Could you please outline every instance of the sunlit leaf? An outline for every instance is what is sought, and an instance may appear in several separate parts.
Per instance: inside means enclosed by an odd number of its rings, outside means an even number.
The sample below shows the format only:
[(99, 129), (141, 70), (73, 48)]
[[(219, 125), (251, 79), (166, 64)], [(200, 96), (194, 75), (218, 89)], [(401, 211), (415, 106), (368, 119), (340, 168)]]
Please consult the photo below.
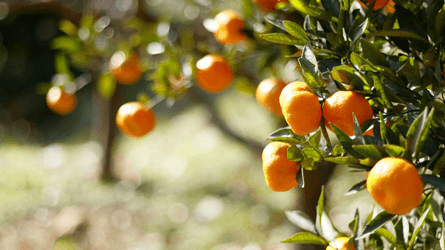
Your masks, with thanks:
[(312, 221), (308, 215), (301, 211), (295, 210), (296, 211), (292, 211), (286, 210), (288, 211), (284, 211), (286, 216), (290, 222), (291, 222), (299, 228), (306, 231), (310, 232), (314, 234), (318, 234), (316, 230), (314, 222)]
[(352, 156), (358, 158), (363, 158), (363, 156), (353, 149), (352, 146), (356, 144), (352, 139), (339, 128), (335, 125), (331, 123), (330, 124), (333, 130), (336, 135), (338, 140), (342, 146), (344, 150)]
[(283, 23), (284, 26), (286, 31), (292, 36), (305, 41), (309, 41), (309, 39), (304, 29), (299, 25), (293, 22), (285, 20)]
[(328, 242), (324, 239), (312, 233), (308, 232), (301, 232), (294, 235), (288, 239), (287, 239), (281, 242), (284, 243), (290, 243), (309, 244), (313, 244), (327, 246), (328, 244)]
[(268, 34), (261, 34), (260, 36), (261, 38), (270, 42), (282, 44), (291, 45), (304, 45), (306, 41), (293, 38), (285, 34), (281, 33), (270, 33)]
[(110, 99), (114, 94), (116, 85), (115, 80), (112, 74), (111, 73), (107, 73), (100, 76), (99, 81), (98, 79), (97, 87), (101, 96), (105, 98), (106, 99)]
[(287, 150), (287, 158), (292, 161), (300, 161), (304, 160), (304, 156), (302, 152), (299, 148), (294, 145), (291, 145)]
[(396, 245), (396, 239), (394, 235), (386, 229), (384, 228), (379, 228), (374, 232), (377, 234), (385, 238), (390, 243), (393, 245)]
[(392, 30), (380, 31), (370, 32), (368, 35), (393, 37), (410, 38), (420, 40), (424, 42), (428, 42), (426, 39), (421, 36), (411, 32), (399, 29), (400, 30)]
[(414, 245), (416, 238), (421, 228), (425, 221), (425, 219), (429, 212), (431, 208), (431, 205), (423, 214), (416, 223), (415, 227), (414, 225), (414, 230), (412, 233), (411, 240), (410, 240), (408, 249), (412, 249)]

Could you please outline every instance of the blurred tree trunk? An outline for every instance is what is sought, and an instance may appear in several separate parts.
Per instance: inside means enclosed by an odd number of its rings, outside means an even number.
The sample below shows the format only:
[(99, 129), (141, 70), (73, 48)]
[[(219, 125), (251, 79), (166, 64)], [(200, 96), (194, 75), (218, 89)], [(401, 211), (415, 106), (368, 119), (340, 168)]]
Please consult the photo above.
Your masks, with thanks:
[[(322, 185), (325, 185), (328, 179), (335, 164), (328, 162), (323, 162), (317, 170), (304, 172), (305, 184), (305, 188), (298, 188), (297, 195), (297, 203), (296, 210), (300, 210), (307, 214), (315, 222), (316, 214), (316, 209), (321, 190)], [(295, 250), (322, 250), (326, 248), (319, 245), (297, 244)], [(303, 230), (297, 229), (297, 232), (301, 232)]]
[(117, 84), (113, 97), (108, 100), (101, 96), (97, 88), (93, 91), (93, 135), (100, 144), (103, 151), (102, 160), (101, 158), (100, 176), (101, 180), (107, 182), (112, 182), (117, 180), (116, 176), (113, 174), (112, 157), (113, 144), (118, 131), (115, 124), (115, 117), (118, 110), (122, 103), (123, 96), (122, 95), (121, 85)]

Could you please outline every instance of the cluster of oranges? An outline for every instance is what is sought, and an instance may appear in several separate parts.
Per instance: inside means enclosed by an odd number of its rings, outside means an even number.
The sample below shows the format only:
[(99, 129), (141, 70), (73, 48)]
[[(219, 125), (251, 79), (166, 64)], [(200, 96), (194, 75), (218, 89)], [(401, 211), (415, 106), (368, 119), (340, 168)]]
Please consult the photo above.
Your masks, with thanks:
[(283, 116), (295, 134), (300, 135), (306, 135), (318, 129), (323, 118), (326, 127), (332, 131), (331, 123), (337, 126), (349, 136), (354, 135), (353, 115), (354, 113), (360, 125), (367, 121), (373, 117), (373, 111), (367, 100), (362, 96), (353, 91), (338, 91), (326, 99), (322, 107), (317, 95), (313, 93), (307, 84), (303, 82), (293, 82), (287, 85), (282, 81), (278, 79), (266, 79), (259, 84), (256, 93), (256, 98), (260, 105), (278, 116)]
[[(300, 135), (306, 135), (318, 129), (323, 117), (326, 128), (333, 129), (330, 124), (334, 124), (350, 136), (354, 135), (353, 115), (354, 113), (360, 125), (373, 117), (373, 110), (366, 99), (353, 91), (338, 91), (326, 99), (321, 106), (319, 99), (304, 82), (293, 82), (287, 85), (279, 79), (266, 79), (260, 83), (257, 89), (256, 98), (262, 106), (279, 116), (283, 116), (295, 134)], [(367, 188), (374, 200), (388, 213), (399, 215), (405, 215), (421, 203), (423, 189), (423, 183), (415, 166), (403, 158), (388, 157), (379, 160), (367, 175)], [(278, 142), (272, 142), (265, 147), (262, 155), (263, 163), (263, 169), (267, 185), (274, 191), (286, 191), (296, 186), (296, 174), (299, 169), (298, 162), (287, 160), (287, 150), (291, 145), (286, 143)], [(370, 130), (365, 133), (371, 135)], [(347, 244), (347, 240), (342, 243)]]

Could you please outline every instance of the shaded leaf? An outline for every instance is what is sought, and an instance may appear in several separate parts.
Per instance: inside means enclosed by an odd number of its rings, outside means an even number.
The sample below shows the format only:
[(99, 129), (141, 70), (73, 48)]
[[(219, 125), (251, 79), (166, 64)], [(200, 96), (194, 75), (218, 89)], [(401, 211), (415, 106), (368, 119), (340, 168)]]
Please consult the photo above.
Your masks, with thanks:
[(350, 85), (350, 90), (363, 90), (363, 86), (365, 85), (361, 79), (360, 77), (355, 74), (355, 70), (353, 68), (346, 65), (342, 65), (340, 66), (334, 67), (331, 73), (334, 80), (343, 83)]
[(376, 230), (381, 227), (389, 221), (396, 217), (398, 215), (393, 215), (388, 213), (384, 211), (383, 211), (376, 215), (372, 220), (368, 222), (363, 230), (357, 239), (361, 239), (376, 231), (374, 230)]
[(325, 10), (326, 10), (334, 16), (337, 17), (339, 17), (340, 13), (340, 4), (338, 0), (321, 0), (321, 3)]
[(345, 196), (354, 194), (358, 192), (366, 189), (366, 180), (362, 181), (358, 183), (357, 183), (348, 189), (346, 193), (344, 194)]
[(357, 41), (363, 34), (367, 27), (368, 23), (368, 18), (366, 18), (363, 22), (358, 25), (352, 32), (350, 32), (349, 36), (351, 39), (351, 40), (353, 43)]
[(351, 165), (355, 165), (360, 166), (360, 160), (354, 157), (350, 156), (342, 156), (338, 157), (325, 157), (324, 159), (325, 161), (332, 162), (338, 164)]
[(331, 21), (336, 22), (338, 21), (337, 17), (335, 17), (330, 13), (326, 11), (316, 7), (304, 6), (303, 7), (306, 11), (311, 17), (315, 17), (326, 21)]
[(358, 158), (363, 158), (363, 156), (353, 149), (352, 146), (356, 144), (352, 139), (339, 128), (333, 124), (331, 122), (330, 124), (333, 130), (336, 135), (339, 142), (342, 146), (344, 150), (352, 156)]
[(285, 142), (289, 143), (298, 144), (305, 142), (305, 138), (302, 136), (296, 135), (289, 126), (284, 128), (281, 128), (275, 131), (267, 137), (268, 140)]
[(412, 249), (414, 245), (416, 238), (421, 228), (425, 221), (426, 216), (427, 216), (431, 208), (431, 206), (428, 207), (428, 208), (419, 219), (416, 223), (415, 227), (414, 225), (414, 230), (412, 234), (411, 239), (409, 243), (409, 248), (407, 249)]
[(371, 32), (367, 35), (382, 36), (395, 37), (410, 38), (420, 40), (424, 42), (428, 42), (426, 39), (421, 36), (409, 31), (399, 29), (397, 30), (393, 30), (379, 31)]
[(352, 148), (362, 155), (368, 158), (378, 161), (383, 158), (387, 156), (388, 156), (383, 148), (379, 146), (371, 145), (353, 145)]
[(386, 60), (384, 55), (371, 43), (365, 39), (361, 39), (360, 42), (362, 49), (362, 55), (363, 57), (374, 65), (390, 66)]
[(439, 177), (433, 175), (427, 174), (421, 174), (420, 177), (422, 178), (423, 182), (428, 184), (439, 189), (444, 192), (445, 192), (445, 180)]
[(287, 156), (288, 160), (295, 161), (300, 161), (304, 160), (304, 156), (302, 152), (299, 148), (294, 145), (291, 145), (287, 150)]

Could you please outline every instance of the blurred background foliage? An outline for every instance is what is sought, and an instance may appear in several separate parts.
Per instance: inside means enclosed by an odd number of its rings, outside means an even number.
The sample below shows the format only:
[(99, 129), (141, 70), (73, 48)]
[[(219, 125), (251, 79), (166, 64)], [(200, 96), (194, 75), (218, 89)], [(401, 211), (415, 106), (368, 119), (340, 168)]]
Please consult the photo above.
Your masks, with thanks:
[[(252, 16), (246, 28), (264, 33), (273, 27), (265, 21), (262, 14), (250, 1), (182, 0), (40, 0), (9, 0), (0, 2), (0, 198), (0, 249), (245, 249), (293, 249), (294, 245), (279, 242), (295, 233), (296, 229), (285, 217), (283, 211), (298, 207), (297, 189), (283, 193), (273, 193), (265, 184), (261, 166), (261, 152), (268, 134), (285, 123), (258, 106), (253, 95), (256, 85), (266, 77), (279, 76), (286, 81), (301, 79), (295, 69), (296, 61), (280, 55), (295, 53), (286, 46), (275, 45), (259, 40), (248, 45), (225, 47), (216, 42), (211, 31), (212, 19), (219, 11), (230, 8)], [(231, 59), (237, 73), (233, 87), (219, 95), (208, 94), (192, 86), (184, 97), (160, 102), (153, 109), (159, 121), (156, 130), (148, 136), (138, 140), (118, 135), (109, 144), (101, 142), (103, 123), (114, 119), (105, 116), (97, 94), (106, 99), (120, 92), (120, 102), (157, 98), (153, 93), (164, 90), (162, 70), (191, 77), (193, 67), (186, 67), (208, 52), (222, 52)], [(351, 198), (338, 195), (365, 176), (359, 173), (344, 175), (347, 170), (339, 169), (328, 186), (327, 195), (333, 221), (340, 230), (348, 231), (345, 221), (351, 221), (356, 206), (369, 211), (368, 194), (363, 192)], [(134, 48), (143, 58), (144, 68), (151, 73), (134, 85), (120, 87), (107, 77), (108, 61), (117, 49), (127, 53)], [(77, 88), (78, 105), (73, 113), (64, 117), (54, 114), (47, 108), (44, 95), (50, 85), (60, 82), (60, 73), (66, 73)], [(108, 151), (103, 147), (110, 147), (110, 158), (116, 180), (111, 185), (100, 182), (104, 156)], [(68, 60), (75, 63), (67, 67)], [(111, 132), (118, 133), (114, 125)]]

